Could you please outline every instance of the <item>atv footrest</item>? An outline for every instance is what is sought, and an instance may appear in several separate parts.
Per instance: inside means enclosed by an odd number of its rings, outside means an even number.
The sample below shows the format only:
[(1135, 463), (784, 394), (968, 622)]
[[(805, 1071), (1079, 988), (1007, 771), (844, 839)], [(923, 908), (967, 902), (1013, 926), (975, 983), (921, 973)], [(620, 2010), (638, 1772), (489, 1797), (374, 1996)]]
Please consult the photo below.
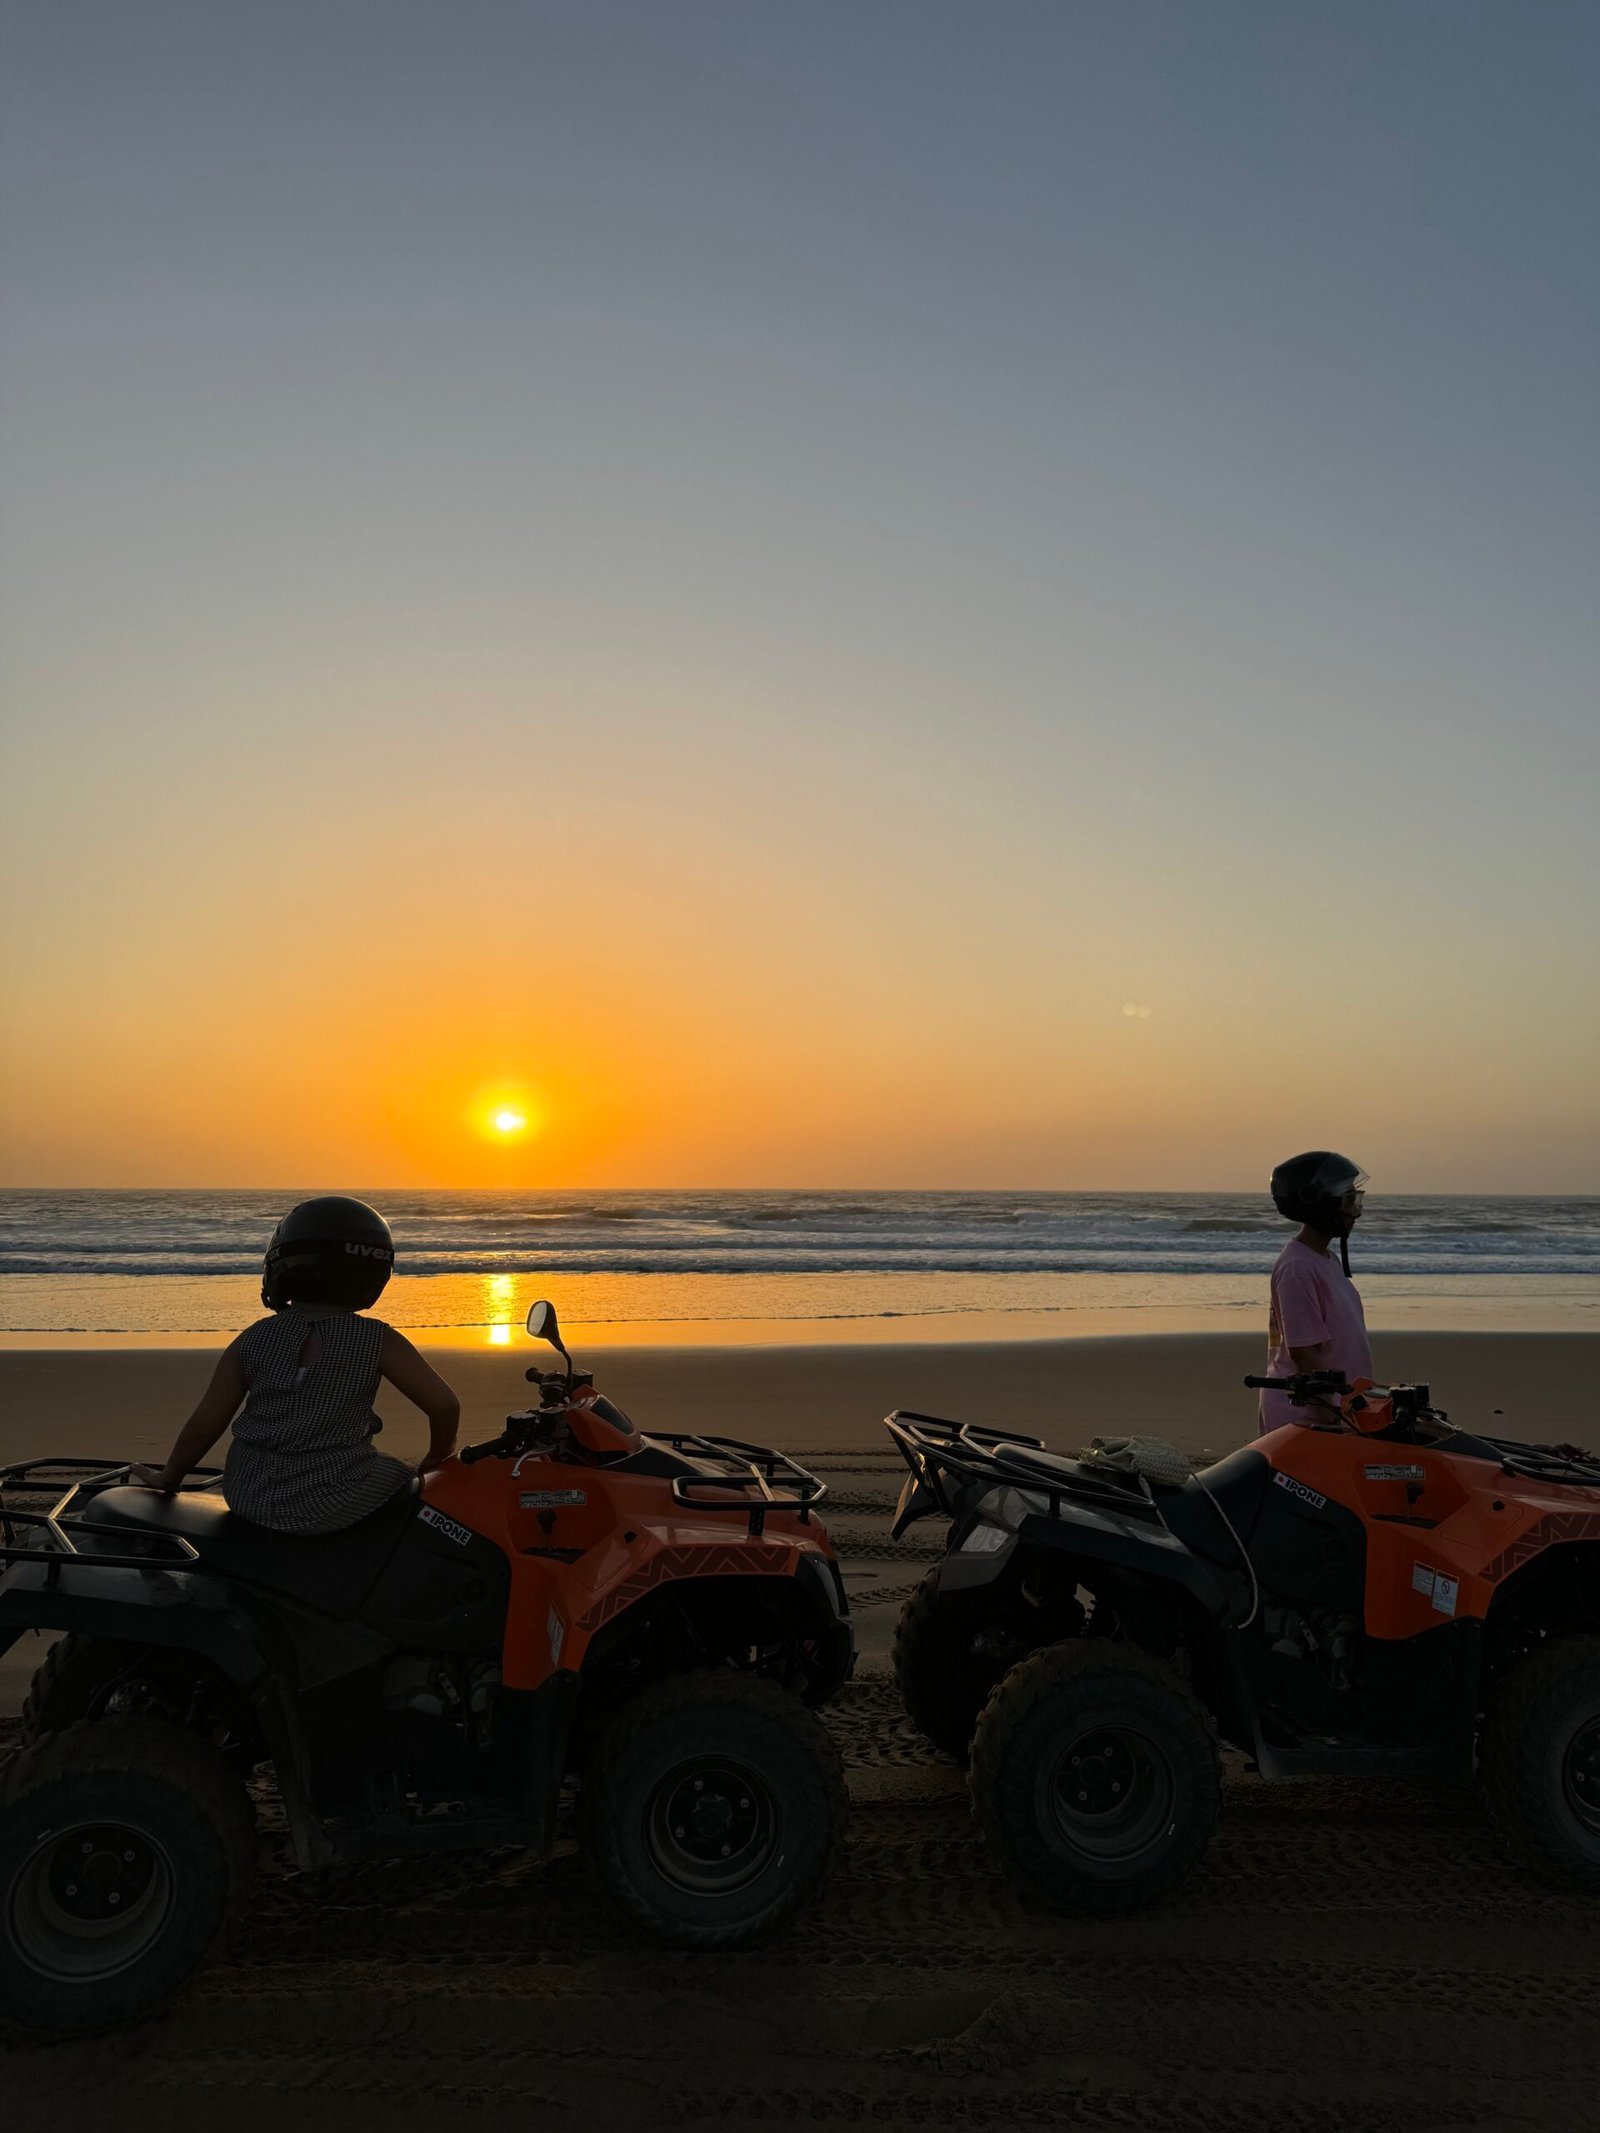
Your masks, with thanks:
[(468, 1811), (387, 1819), (372, 1824), (350, 1823), (325, 1825), (324, 1833), (331, 1850), (331, 1864), (339, 1865), (369, 1858), (385, 1858), (458, 1850), (520, 1849), (543, 1852), (543, 1819), (522, 1808), (489, 1811)]

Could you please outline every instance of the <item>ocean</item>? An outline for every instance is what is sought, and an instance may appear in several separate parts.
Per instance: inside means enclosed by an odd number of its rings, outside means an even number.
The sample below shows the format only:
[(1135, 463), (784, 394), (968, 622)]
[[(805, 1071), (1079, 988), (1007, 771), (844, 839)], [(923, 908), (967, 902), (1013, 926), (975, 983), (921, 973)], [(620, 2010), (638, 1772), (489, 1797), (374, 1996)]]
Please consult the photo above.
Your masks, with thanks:
[[(980, 1192), (465, 1192), (364, 1189), (396, 1233), (399, 1272), (380, 1308), (392, 1322), (434, 1339), (500, 1342), (541, 1293), (590, 1338), (767, 1339), (991, 1338), (1124, 1330), (1190, 1330), (1262, 1316), (1269, 1268), (1287, 1230), (1263, 1195)], [(10, 1344), (214, 1341), (256, 1316), (260, 1259), (275, 1220), (305, 1191), (9, 1191), (0, 1192), (0, 1339)], [(1352, 1263), (1375, 1324), (1559, 1331), (1600, 1325), (1600, 1197), (1377, 1197), (1352, 1240)]]

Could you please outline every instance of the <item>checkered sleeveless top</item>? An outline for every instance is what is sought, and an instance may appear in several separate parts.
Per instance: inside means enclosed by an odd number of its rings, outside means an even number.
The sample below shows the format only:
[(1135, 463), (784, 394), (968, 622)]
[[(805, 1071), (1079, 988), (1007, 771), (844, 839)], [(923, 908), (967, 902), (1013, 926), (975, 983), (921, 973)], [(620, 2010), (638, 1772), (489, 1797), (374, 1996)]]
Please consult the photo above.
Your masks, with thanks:
[(403, 1462), (377, 1452), (372, 1440), (382, 1426), (372, 1407), (379, 1380), (384, 1323), (346, 1311), (292, 1305), (249, 1327), (241, 1339), (240, 1357), (247, 1398), (235, 1421), (220, 1486), (230, 1509), (252, 1523), (291, 1533), (314, 1534), (337, 1530), (362, 1520), (410, 1482), (413, 1470)]

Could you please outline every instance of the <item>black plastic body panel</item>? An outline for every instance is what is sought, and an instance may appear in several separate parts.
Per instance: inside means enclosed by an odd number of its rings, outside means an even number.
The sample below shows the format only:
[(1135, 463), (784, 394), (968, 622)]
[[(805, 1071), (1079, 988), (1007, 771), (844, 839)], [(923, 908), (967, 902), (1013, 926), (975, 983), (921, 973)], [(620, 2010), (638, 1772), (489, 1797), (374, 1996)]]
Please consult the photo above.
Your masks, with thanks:
[(1263, 1592), (1298, 1605), (1346, 1612), (1359, 1624), (1365, 1609), (1367, 1529), (1359, 1514), (1306, 1488), (1273, 1485), (1266, 1490), (1250, 1542), (1251, 1558)]
[(248, 1687), (270, 1672), (270, 1655), (259, 1628), (226, 1585), (196, 1572), (93, 1567), (20, 1562), (0, 1573), (0, 1635), (8, 1645), (26, 1631), (64, 1632), (192, 1650), (214, 1663), (228, 1677)]
[(413, 1519), (358, 1610), (358, 1619), (400, 1648), (498, 1657), (503, 1645), (511, 1582), (511, 1565), (500, 1546), (473, 1532), (463, 1541), (450, 1536), (467, 1530), (452, 1523), (449, 1529)]
[(1108, 1511), (1073, 1507), (1069, 1515), (1058, 1517), (1040, 1514), (1025, 1519), (1018, 1536), (1025, 1545), (1057, 1550), (1087, 1562), (1098, 1562), (1178, 1588), (1199, 1606), (1205, 1615), (1220, 1622), (1229, 1612), (1229, 1594), (1217, 1572), (1163, 1527)]

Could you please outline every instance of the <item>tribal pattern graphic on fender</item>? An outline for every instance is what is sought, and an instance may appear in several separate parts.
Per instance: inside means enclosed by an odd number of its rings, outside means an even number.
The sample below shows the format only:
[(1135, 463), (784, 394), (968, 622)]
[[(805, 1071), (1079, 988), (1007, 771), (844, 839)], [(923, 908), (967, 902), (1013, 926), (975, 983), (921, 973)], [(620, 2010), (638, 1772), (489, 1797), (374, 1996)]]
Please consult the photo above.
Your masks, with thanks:
[(785, 1575), (791, 1560), (789, 1548), (740, 1542), (735, 1544), (673, 1547), (663, 1548), (623, 1582), (601, 1597), (578, 1621), (577, 1628), (590, 1635), (624, 1608), (661, 1584), (682, 1578), (734, 1575)]
[(1565, 1512), (1547, 1515), (1492, 1560), (1480, 1574), (1489, 1583), (1498, 1582), (1552, 1545), (1589, 1539), (1600, 1540), (1600, 1513)]

